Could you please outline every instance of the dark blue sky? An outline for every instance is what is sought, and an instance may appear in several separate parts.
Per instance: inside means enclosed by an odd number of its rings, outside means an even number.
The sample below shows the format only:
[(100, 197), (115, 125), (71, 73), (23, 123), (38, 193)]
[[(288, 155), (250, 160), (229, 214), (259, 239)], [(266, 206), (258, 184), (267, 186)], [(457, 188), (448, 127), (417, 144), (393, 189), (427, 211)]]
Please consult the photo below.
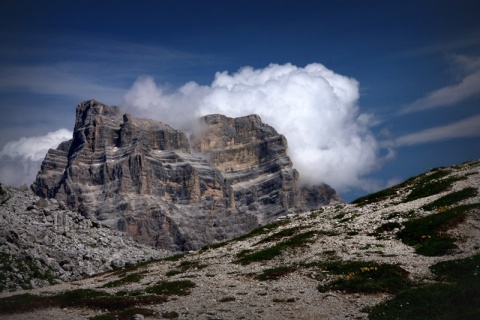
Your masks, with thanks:
[[(140, 76), (150, 76), (165, 89), (173, 91), (190, 81), (207, 86), (211, 84), (217, 71), (233, 73), (246, 65), (260, 70), (273, 63), (282, 65), (288, 63), (301, 67), (317, 62), (338, 74), (356, 79), (359, 84), (359, 112), (374, 115), (375, 123), (368, 128), (381, 146), (376, 170), (369, 170), (363, 178), (374, 181), (379, 188), (389, 182), (402, 180), (431, 168), (480, 158), (480, 4), (476, 1), (231, 1), (47, 1), (3, 0), (0, 5), (0, 140), (3, 159), (11, 152), (3, 148), (9, 141), (18, 141), (22, 137), (39, 137), (61, 128), (72, 130), (75, 106), (83, 100), (95, 98), (108, 104), (123, 104), (125, 94)], [(361, 188), (353, 187), (343, 193), (344, 199), (349, 200), (368, 192)], [(18, 152), (15, 156), (27, 158), (29, 152)], [(7, 171), (7, 162), (0, 162)]]

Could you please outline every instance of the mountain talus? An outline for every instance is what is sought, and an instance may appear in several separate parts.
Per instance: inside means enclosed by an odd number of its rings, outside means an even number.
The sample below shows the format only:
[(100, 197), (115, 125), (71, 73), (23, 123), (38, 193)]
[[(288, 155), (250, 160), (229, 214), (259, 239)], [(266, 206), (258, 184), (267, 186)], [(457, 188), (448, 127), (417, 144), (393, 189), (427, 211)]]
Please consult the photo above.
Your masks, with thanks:
[[(122, 231), (146, 244), (174, 251), (196, 249), (206, 244), (238, 236), (277, 217), (290, 213), (314, 209), (327, 204), (343, 202), (334, 190), (326, 185), (300, 187), (298, 174), (286, 153), (287, 147), (286, 139), (254, 115), (234, 119), (219, 115), (206, 116), (200, 119), (202, 129), (195, 133), (189, 141), (185, 133), (158, 121), (134, 118), (128, 114), (122, 115), (118, 107), (107, 106), (94, 100), (82, 102), (77, 108), (73, 139), (63, 143), (55, 150), (49, 150), (31, 190), (41, 197), (53, 198), (65, 203), (69, 209), (77, 211), (85, 217), (98, 220), (108, 227)], [(209, 161), (193, 154), (198, 152), (207, 156)]]

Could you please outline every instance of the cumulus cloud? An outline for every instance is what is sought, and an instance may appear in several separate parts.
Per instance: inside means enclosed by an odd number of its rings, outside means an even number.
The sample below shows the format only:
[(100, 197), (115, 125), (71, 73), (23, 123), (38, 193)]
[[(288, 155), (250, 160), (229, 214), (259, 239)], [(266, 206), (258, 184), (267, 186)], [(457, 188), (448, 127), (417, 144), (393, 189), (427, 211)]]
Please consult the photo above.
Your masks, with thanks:
[(395, 141), (396, 146), (408, 146), (421, 144), (457, 138), (480, 136), (480, 115), (477, 115), (448, 125), (431, 128), (399, 137)]
[(43, 159), (50, 148), (56, 148), (62, 142), (71, 139), (73, 134), (71, 131), (63, 128), (53, 132), (49, 132), (43, 136), (29, 137), (27, 138), (23, 137), (16, 141), (8, 142), (0, 151), (0, 181), (3, 183), (16, 186), (23, 184), (31, 184), (34, 180)]
[(400, 114), (416, 112), (434, 108), (452, 106), (462, 101), (480, 94), (480, 57), (470, 57), (459, 55), (454, 55), (451, 59), (458, 72), (463, 73), (458, 83), (431, 92), (424, 97), (417, 100), (400, 110)]
[(150, 77), (139, 78), (125, 97), (126, 110), (139, 116), (156, 118), (180, 129), (186, 129), (191, 120), (203, 115), (219, 113), (232, 117), (243, 116), (254, 113), (259, 115), (265, 123), (271, 125), (280, 133), (286, 136), (289, 144), (289, 154), (303, 181), (307, 183), (327, 182), (340, 191), (345, 191), (352, 187), (369, 188), (370, 183), (362, 177), (378, 167), (380, 161), (377, 141), (369, 129), (373, 122), (372, 115), (361, 114), (357, 104), (359, 96), (359, 84), (355, 79), (340, 75), (320, 64), (314, 63), (301, 68), (291, 64), (280, 65), (272, 64), (262, 69), (245, 67), (234, 73), (218, 72), (210, 86), (202, 86), (193, 82), (188, 83), (173, 92), (169, 92), (160, 86)]

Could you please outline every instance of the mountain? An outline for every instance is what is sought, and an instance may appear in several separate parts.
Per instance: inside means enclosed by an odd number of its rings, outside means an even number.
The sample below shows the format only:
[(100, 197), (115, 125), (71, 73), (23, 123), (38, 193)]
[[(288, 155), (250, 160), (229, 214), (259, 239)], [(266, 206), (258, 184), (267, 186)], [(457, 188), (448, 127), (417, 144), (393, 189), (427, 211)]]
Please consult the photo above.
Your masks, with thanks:
[(109, 228), (121, 231), (145, 244), (173, 251), (185, 251), (197, 249), (206, 244), (226, 240), (238, 236), (272, 220), (290, 213), (308, 211), (329, 204), (343, 202), (334, 189), (324, 184), (308, 187), (300, 185), (298, 174), (287, 155), (287, 143), (285, 138), (255, 115), (234, 119), (219, 115), (206, 116), (199, 120), (199, 128), (189, 140), (185, 133), (160, 122), (148, 119), (137, 119), (128, 114), (122, 115), (118, 107), (108, 106), (94, 100), (82, 102), (77, 108), (73, 139), (62, 143), (56, 150), (49, 150), (32, 188), (35, 194), (43, 198), (54, 198), (70, 209)]
[[(65, 283), (18, 293), (6, 292), (0, 293), (0, 313), (3, 319), (27, 319), (34, 316), (38, 319), (62, 318), (119, 319), (163, 318), (170, 319), (444, 319), (480, 319), (480, 160), (445, 168), (437, 168), (390, 188), (359, 199), (350, 204), (340, 204), (278, 218), (272, 222), (230, 241), (207, 245), (199, 250), (122, 268), (73, 283)], [(3, 216), (10, 214), (14, 204), (7, 200), (1, 206)]]

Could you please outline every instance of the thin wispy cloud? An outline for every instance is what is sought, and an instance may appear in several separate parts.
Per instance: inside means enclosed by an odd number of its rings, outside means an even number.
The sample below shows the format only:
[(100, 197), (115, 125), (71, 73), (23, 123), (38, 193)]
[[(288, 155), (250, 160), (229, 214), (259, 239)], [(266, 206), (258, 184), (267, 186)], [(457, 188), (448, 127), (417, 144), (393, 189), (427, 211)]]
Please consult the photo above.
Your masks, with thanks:
[(447, 125), (426, 129), (413, 133), (404, 135), (398, 138), (393, 142), (391, 141), (383, 144), (393, 145), (392, 144), (398, 147), (405, 146), (410, 146), (441, 141), (452, 139), (461, 138), (477, 137), (480, 136), (480, 114), (448, 125)]
[(119, 101), (125, 90), (103, 84), (98, 81), (95, 76), (89, 76), (78, 74), (65, 65), (43, 65), (41, 66), (25, 66), (4, 68), (0, 75), (0, 91), (6, 92), (13, 91), (21, 91), (49, 95), (70, 96), (83, 101), (87, 97), (95, 98), (101, 97), (111, 103)]
[[(44, 43), (40, 43), (31, 50), (13, 45), (0, 47), (0, 92), (28, 92), (38, 94), (64, 96), (74, 98), (76, 102), (92, 98), (97, 99), (109, 104), (120, 104), (123, 96), (134, 79), (140, 74), (153, 73), (162, 75), (170, 81), (175, 81), (176, 68), (179, 64), (186, 65), (207, 64), (211, 62), (218, 62), (220, 58), (206, 55), (194, 54), (164, 47), (139, 43), (73, 35), (68, 37), (56, 35), (51, 35)], [(35, 59), (37, 63), (24, 62)]]
[(465, 100), (476, 96), (480, 94), (480, 57), (474, 57), (456, 56), (454, 59), (454, 63), (463, 70), (465, 74), (461, 78), (456, 84), (449, 86), (430, 92), (424, 97), (417, 100), (401, 109), (399, 113), (401, 114), (405, 114), (443, 107), (453, 106)]

